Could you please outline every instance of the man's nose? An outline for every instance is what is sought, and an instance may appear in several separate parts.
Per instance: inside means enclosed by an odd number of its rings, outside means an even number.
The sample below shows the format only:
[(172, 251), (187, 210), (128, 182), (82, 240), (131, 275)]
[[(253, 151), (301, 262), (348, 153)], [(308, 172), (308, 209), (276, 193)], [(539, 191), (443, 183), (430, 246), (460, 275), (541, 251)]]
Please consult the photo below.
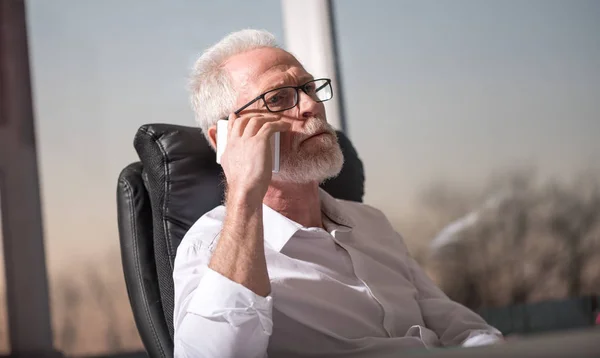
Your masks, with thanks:
[(322, 107), (321, 103), (316, 101), (312, 97), (308, 95), (303, 91), (299, 89), (299, 101), (298, 105), (300, 117), (306, 119), (317, 116), (321, 116)]

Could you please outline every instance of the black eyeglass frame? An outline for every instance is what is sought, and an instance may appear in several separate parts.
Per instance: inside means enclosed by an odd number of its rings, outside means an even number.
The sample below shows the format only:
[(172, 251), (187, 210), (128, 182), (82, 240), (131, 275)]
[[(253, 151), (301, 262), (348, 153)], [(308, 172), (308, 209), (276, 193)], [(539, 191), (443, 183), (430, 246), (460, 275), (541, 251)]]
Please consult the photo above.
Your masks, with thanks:
[[(269, 112), (274, 113), (281, 112), (293, 108), (298, 105), (300, 96), (297, 90), (302, 90), (305, 94), (310, 95), (307, 93), (306, 86), (309, 84), (318, 81), (327, 81), (323, 85), (315, 89), (315, 93), (316, 93), (327, 86), (330, 86), (331, 90), (331, 96), (327, 99), (323, 100), (319, 100), (312, 98), (317, 102), (324, 102), (329, 100), (333, 98), (333, 87), (331, 84), (331, 79), (327, 78), (317, 78), (309, 81), (299, 86), (285, 86), (273, 89), (270, 90), (258, 96), (234, 112), (235, 115), (237, 115), (242, 111), (247, 108), (254, 103), (262, 99), (265, 103), (265, 107)], [(287, 88), (291, 88), (296, 90), (296, 100), (293, 106), (283, 109), (275, 111), (271, 110), (265, 100), (266, 95), (272, 92), (281, 90)]]

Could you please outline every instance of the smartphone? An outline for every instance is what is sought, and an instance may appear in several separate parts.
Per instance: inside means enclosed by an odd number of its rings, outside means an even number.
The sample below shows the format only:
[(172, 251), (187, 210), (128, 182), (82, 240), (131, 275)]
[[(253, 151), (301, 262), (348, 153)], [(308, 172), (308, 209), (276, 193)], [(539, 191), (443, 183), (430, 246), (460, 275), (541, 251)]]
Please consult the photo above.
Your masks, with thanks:
[[(228, 132), (228, 120), (219, 120), (217, 123), (217, 141), (216, 139), (217, 148), (216, 159), (217, 163), (221, 164), (220, 160), (222, 155), (225, 150), (227, 142)], [(273, 155), (273, 162), (272, 171), (275, 173), (279, 172), (280, 154), (280, 132), (275, 132), (271, 138), (271, 148)]]

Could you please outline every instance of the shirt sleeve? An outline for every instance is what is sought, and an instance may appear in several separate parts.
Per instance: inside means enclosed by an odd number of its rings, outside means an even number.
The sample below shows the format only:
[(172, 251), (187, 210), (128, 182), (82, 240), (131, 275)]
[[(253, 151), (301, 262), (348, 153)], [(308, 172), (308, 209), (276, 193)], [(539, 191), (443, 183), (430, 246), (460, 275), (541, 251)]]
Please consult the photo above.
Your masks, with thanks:
[(212, 245), (205, 245), (192, 237), (183, 240), (178, 250), (173, 274), (175, 290), (174, 329), (174, 357), (238, 357), (265, 358), (272, 329), (272, 296), (261, 297), (244, 286), (232, 281), (207, 267), (210, 258)]
[(413, 258), (409, 256), (408, 260), (414, 283), (418, 291), (418, 300), (426, 326), (437, 334), (443, 346), (458, 346), (471, 347), (495, 343), (503, 340), (501, 332), (489, 325), (477, 314), (468, 308), (452, 300), (439, 288), (435, 284)]

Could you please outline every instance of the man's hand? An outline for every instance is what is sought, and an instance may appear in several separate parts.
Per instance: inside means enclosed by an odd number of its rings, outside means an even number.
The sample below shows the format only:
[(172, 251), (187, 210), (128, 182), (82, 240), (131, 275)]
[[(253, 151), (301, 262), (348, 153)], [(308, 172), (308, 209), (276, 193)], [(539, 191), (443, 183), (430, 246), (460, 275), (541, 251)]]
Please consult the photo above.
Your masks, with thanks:
[(272, 160), (274, 153), (271, 153), (271, 147), (270, 140), (275, 132), (281, 132), (289, 130), (291, 125), (270, 114), (259, 114), (253, 113), (238, 117), (233, 114), (229, 115), (227, 146), (222, 157), (222, 166), (227, 180), (228, 192), (228, 197), (243, 198), (255, 204), (261, 204), (268, 188), (272, 175)]
[(279, 120), (276, 116), (265, 114), (248, 114), (238, 118), (231, 114), (229, 118), (227, 146), (221, 158), (221, 162), (227, 181), (226, 215), (218, 244), (211, 258), (209, 267), (227, 278), (244, 286), (259, 295), (266, 297), (271, 291), (264, 250), (264, 243), (262, 201), (269, 186), (272, 175), (272, 157), (270, 140), (273, 133), (289, 130), (290, 124)]

